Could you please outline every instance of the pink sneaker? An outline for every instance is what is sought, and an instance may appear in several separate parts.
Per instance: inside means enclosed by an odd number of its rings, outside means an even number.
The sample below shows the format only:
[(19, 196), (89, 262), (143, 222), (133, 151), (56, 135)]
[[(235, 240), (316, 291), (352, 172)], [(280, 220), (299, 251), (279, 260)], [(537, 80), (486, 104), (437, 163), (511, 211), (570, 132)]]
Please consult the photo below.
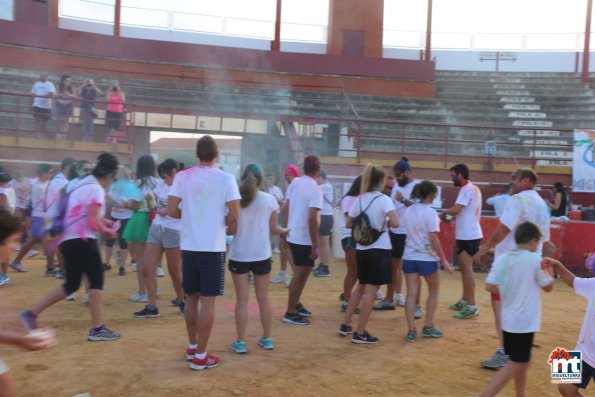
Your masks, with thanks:
[(190, 365), (190, 369), (194, 370), (199, 371), (210, 368), (215, 368), (221, 364), (221, 359), (213, 354), (207, 353), (206, 357), (201, 360), (195, 357), (193, 359)]

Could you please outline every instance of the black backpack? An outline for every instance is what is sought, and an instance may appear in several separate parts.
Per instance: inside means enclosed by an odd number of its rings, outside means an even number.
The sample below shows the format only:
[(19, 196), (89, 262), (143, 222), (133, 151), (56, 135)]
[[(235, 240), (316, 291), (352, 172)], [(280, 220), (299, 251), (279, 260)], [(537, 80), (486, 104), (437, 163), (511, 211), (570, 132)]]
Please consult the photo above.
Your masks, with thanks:
[[(380, 231), (377, 230), (372, 227), (368, 216), (367, 216), (366, 212), (374, 201), (382, 195), (378, 195), (372, 199), (365, 209), (362, 210), (361, 213), (354, 218), (352, 224), (352, 239), (357, 243), (364, 246), (368, 246), (376, 242), (381, 235), (385, 232), (384, 228), (387, 222), (385, 221)], [(361, 197), (360, 200), (360, 210), (361, 208)]]

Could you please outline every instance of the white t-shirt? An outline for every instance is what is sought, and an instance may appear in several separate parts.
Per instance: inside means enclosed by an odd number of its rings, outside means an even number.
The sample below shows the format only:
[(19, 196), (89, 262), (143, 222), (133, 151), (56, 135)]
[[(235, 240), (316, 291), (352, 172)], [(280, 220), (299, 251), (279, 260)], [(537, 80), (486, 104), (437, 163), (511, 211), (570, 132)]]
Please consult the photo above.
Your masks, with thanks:
[(89, 211), (89, 206), (97, 203), (100, 207), (100, 216), (103, 217), (105, 213), (105, 191), (94, 176), (90, 175), (78, 181), (71, 191), (68, 200), (66, 216), (64, 220), (64, 232), (61, 239), (63, 241), (82, 238), (83, 239), (91, 238), (96, 240), (97, 236), (97, 232), (91, 228), (88, 222), (87, 215)]
[(284, 196), (282, 191), (280, 188), (280, 187), (274, 185), (268, 188), (268, 193), (272, 195), (277, 199), (278, 203), (282, 203), (284, 200)]
[(10, 181), (10, 185), (12, 186), (15, 191), (16, 197), (16, 208), (22, 209), (26, 209), (28, 205), (31, 201), (32, 185), (32, 180), (28, 178), (22, 178), (24, 179), (20, 182), (14, 179)]
[(271, 258), (270, 232), (270, 220), (271, 214), (279, 209), (279, 206), (276, 199), (273, 195), (259, 191), (253, 201), (248, 207), (240, 209), (240, 214), (235, 234), (231, 246), (229, 254), (229, 259), (241, 262), (252, 262), (265, 260)]
[[(387, 215), (390, 211), (395, 211), (394, 205), (389, 197), (379, 192), (366, 192), (357, 197), (348, 213), (351, 218), (356, 218), (364, 209), (369, 219), (371, 227), (379, 231), (384, 231), (376, 241), (370, 245), (365, 246), (356, 243), (356, 250), (385, 249), (389, 250), (392, 248), (387, 225), (388, 224)], [(372, 204), (366, 209), (370, 203)]]
[(68, 180), (61, 171), (53, 177), (48, 183), (44, 201), (46, 217), (53, 218), (57, 213), (60, 199), (62, 196), (62, 191), (64, 187), (68, 185)]
[(582, 351), (582, 359), (592, 367), (595, 367), (595, 278), (581, 278), (575, 277), (574, 282), (575, 293), (587, 299), (587, 308), (577, 344), (576, 349)]
[(12, 186), (8, 186), (4, 188), (0, 187), (0, 195), (4, 195), (6, 197), (7, 203), (7, 209), (10, 213), (14, 213), (16, 206), (16, 195), (14, 190)]
[(163, 216), (158, 213), (167, 208), (168, 198), (171, 187), (162, 180), (158, 182), (158, 183), (155, 189), (155, 193), (157, 197), (157, 214), (153, 220), (153, 224), (160, 225), (164, 227), (176, 230), (181, 230), (181, 220), (173, 218), (169, 216)]
[[(55, 88), (54, 84), (48, 81), (44, 82), (38, 81), (34, 83), (30, 94), (44, 96), (51, 94), (55, 94)], [(40, 108), (51, 109), (52, 105), (51, 104), (52, 100), (49, 98), (35, 97), (33, 102), (33, 106)]]
[(331, 184), (327, 182), (320, 185), (323, 195), (323, 199), (322, 208), (320, 214), (323, 215), (333, 215), (333, 209), (334, 193), (333, 188)]
[(541, 269), (541, 256), (537, 253), (519, 249), (515, 249), (496, 258), (486, 279), (486, 283), (498, 286), (499, 291), (502, 301), (502, 330), (512, 333), (528, 333), (540, 331), (541, 309), (541, 301), (540, 288), (552, 283), (553, 279)]
[(482, 202), (482, 194), (479, 188), (469, 181), (466, 185), (461, 188), (455, 203), (463, 206), (463, 208), (456, 217), (455, 228), (456, 240), (474, 240), (481, 239), (483, 236), (482, 230), (480, 225)]
[(429, 237), (429, 233), (440, 231), (440, 220), (435, 210), (425, 203), (416, 203), (408, 207), (403, 218), (406, 225), (406, 230), (407, 238), (405, 244), (403, 259), (407, 260), (430, 261), (439, 261), (439, 255), (434, 251)]
[(340, 236), (341, 240), (345, 238), (351, 237), (351, 229), (346, 227), (346, 222), (345, 215), (348, 214), (354, 203), (358, 198), (354, 196), (344, 196), (341, 202), (341, 207), (340, 230)]
[(142, 200), (141, 198), (139, 207), (137, 211), (142, 212), (146, 212), (150, 211), (150, 209), (146, 197), (148, 195), (150, 196), (150, 200), (153, 206), (156, 204), (156, 187), (160, 180), (150, 175), (144, 183), (138, 178), (135, 182), (136, 186), (140, 189)]
[(227, 211), (226, 203), (241, 199), (236, 181), (232, 175), (224, 172), (216, 167), (195, 166), (177, 173), (169, 192), (170, 196), (181, 198), (181, 249), (189, 251), (212, 252), (226, 252), (226, 229), (225, 218)]
[(486, 200), (486, 203), (494, 207), (495, 215), (498, 217), (500, 217), (503, 211), (505, 205), (508, 200), (511, 196), (508, 194), (500, 194), (495, 196), (491, 197)]
[(514, 237), (515, 228), (518, 224), (525, 221), (530, 221), (536, 223), (542, 230), (543, 236), (538, 247), (537, 253), (541, 256), (543, 242), (550, 241), (550, 214), (547, 205), (535, 190), (526, 190), (512, 196), (506, 203), (502, 214), (499, 221), (511, 231), (495, 248), (495, 255), (496, 257), (512, 250), (517, 246)]
[(45, 218), (46, 216), (44, 209), (45, 193), (48, 185), (48, 181), (42, 183), (38, 181), (33, 184), (32, 191), (32, 216), (37, 217), (41, 217)]
[(397, 234), (406, 234), (405, 222), (404, 217), (405, 213), (408, 208), (406, 205), (396, 200), (396, 196), (397, 192), (401, 192), (401, 193), (405, 199), (410, 200), (411, 198), (411, 194), (415, 186), (420, 183), (418, 180), (413, 180), (409, 182), (409, 183), (402, 187), (395, 183), (392, 188), (391, 193), (391, 198), (393, 202), (399, 218), (400, 224), (398, 228), (390, 228), (390, 232)]
[(310, 208), (314, 208), (321, 209), (323, 200), (322, 197), (322, 191), (320, 187), (313, 178), (306, 175), (301, 177), (294, 179), (287, 190), (287, 199), (289, 202), (288, 227), (290, 231), (286, 241), (295, 244), (312, 246), (312, 241), (310, 235), (308, 221)]

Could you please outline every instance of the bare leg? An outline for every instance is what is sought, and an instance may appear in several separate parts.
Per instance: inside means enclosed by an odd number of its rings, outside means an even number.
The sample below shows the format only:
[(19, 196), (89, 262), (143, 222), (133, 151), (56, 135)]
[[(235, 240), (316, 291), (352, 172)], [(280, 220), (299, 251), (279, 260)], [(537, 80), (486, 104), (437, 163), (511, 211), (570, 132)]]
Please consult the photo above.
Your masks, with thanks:
[(394, 293), (402, 293), (403, 274), (402, 269), (402, 262), (403, 262), (402, 258), (393, 258), (391, 263), (393, 272), (392, 276), (393, 284), (392, 282)]
[(420, 278), (418, 273), (405, 273), (405, 277), (407, 290), (406, 305), (405, 304), (406, 317), (409, 331), (416, 331), (415, 322), (415, 298), (417, 294), (420, 283)]
[(249, 293), (249, 285), (248, 280), (249, 272), (242, 274), (232, 273), (232, 277), (236, 294), (235, 319), (237, 334), (237, 340), (244, 341), (247, 323), (247, 308)]
[(36, 316), (39, 316), (44, 310), (57, 302), (64, 300), (67, 295), (62, 285), (55, 287), (52, 289), (36, 303), (33, 306), (30, 311)]
[(146, 294), (146, 288), (145, 279), (142, 273), (143, 263), (143, 255), (145, 247), (145, 244), (137, 242), (130, 242), (129, 245), (131, 251), (136, 260), (137, 266), (137, 277), (139, 288), (139, 293)]
[(345, 300), (350, 301), (351, 293), (357, 281), (357, 266), (355, 249), (349, 249), (345, 252), (346, 258), (347, 272), (346, 272), (343, 284), (343, 293)]
[(296, 305), (300, 302), (300, 298), (308, 278), (312, 270), (312, 267), (302, 266), (294, 266), (294, 276), (289, 288), (287, 312), (294, 313)]
[(428, 286), (429, 292), (427, 301), (426, 306), (426, 313), (425, 326), (429, 327), (433, 326), (433, 320), (437, 306), (438, 300), (439, 285), (440, 283), (439, 271), (436, 272), (428, 276), (424, 276), (425, 279)]
[(92, 325), (95, 329), (103, 325), (103, 309), (102, 290), (94, 289), (88, 289), (89, 297), (89, 305), (91, 316)]
[(41, 242), (41, 239), (38, 237), (29, 237), (28, 241), (21, 248), (14, 260), (11, 262), (16, 263), (21, 263), (22, 260), (27, 253), (37, 244)]
[[(521, 378), (524, 377), (525, 381), (529, 363), (509, 362), (508, 364), (497, 372), (495, 376), (486, 388), (480, 393), (479, 397), (491, 397), (496, 395), (508, 382), (511, 378), (515, 377), (515, 384), (517, 384), (517, 377)], [(517, 390), (516, 397), (524, 397), (524, 387), (520, 394), (517, 386)]]
[(182, 288), (182, 281), (181, 258), (181, 253), (180, 248), (167, 248), (164, 249), (167, 262), (168, 272), (171, 278), (174, 290), (175, 290), (176, 296), (179, 301), (184, 301), (184, 296)]
[(263, 338), (271, 338), (272, 312), (271, 306), (268, 295), (268, 291), (270, 280), (270, 274), (265, 275), (257, 275), (254, 277), (255, 281), (255, 291), (257, 300), (259, 305), (260, 315), (262, 325), (263, 329)]
[(16, 397), (17, 389), (16, 384), (12, 377), (11, 377), (9, 373), (4, 374), (0, 375), (0, 397)]
[(198, 334), (198, 343), (197, 354), (201, 354), (207, 352), (207, 347), (215, 317), (215, 296), (209, 297), (201, 296), (201, 306), (197, 324)]
[(458, 255), (458, 261), (461, 266), (461, 272), (463, 288), (463, 298), (467, 303), (471, 305), (475, 305), (475, 282), (473, 268), (473, 257), (468, 254), (468, 253), (464, 251)]
[(198, 320), (199, 316), (198, 309), (198, 303), (201, 297), (199, 293), (196, 293), (187, 295), (187, 300), (184, 313), (187, 331), (189, 342), (191, 344), (198, 344)]
[(103, 262), (108, 265), (111, 265), (111, 262), (113, 254), (113, 244), (111, 247), (106, 245), (104, 251), (104, 255)]
[(564, 397), (583, 397), (583, 396), (579, 391), (579, 390), (575, 385), (571, 384), (558, 384), (558, 390), (560, 394)]
[(503, 335), (501, 327), (501, 301), (495, 300), (494, 301), (493, 297), (491, 301), (494, 314), (496, 331), (499, 341), (499, 348), (503, 348), (504, 346)]
[(330, 236), (321, 236), (319, 237), (320, 257), (321, 263), (322, 263), (327, 266), (330, 266), (331, 260), (331, 259)]
[[(344, 317), (343, 324), (350, 324), (352, 317), (360, 303), (363, 296), (365, 292), (365, 285), (359, 284), (356, 288), (351, 295), (347, 309)], [(375, 295), (376, 290), (373, 294)]]
[(287, 265), (289, 261), (289, 263), (293, 273), (294, 269), (293, 258), (289, 247), (287, 243), (282, 242), (280, 245), (280, 270), (283, 271), (287, 271)]
[(148, 293), (148, 304), (156, 307), (157, 291), (157, 284), (156, 269), (164, 249), (160, 246), (155, 244), (146, 244), (144, 251), (142, 264), (141, 268), (137, 268), (137, 273), (142, 275), (144, 279), (144, 284)]
[(358, 333), (362, 333), (365, 329), (371, 314), (371, 313), (375, 298), (375, 294), (379, 287), (378, 285), (366, 284), (364, 287), (364, 294), (361, 300), (360, 309), (360, 314), (358, 319), (357, 330)]

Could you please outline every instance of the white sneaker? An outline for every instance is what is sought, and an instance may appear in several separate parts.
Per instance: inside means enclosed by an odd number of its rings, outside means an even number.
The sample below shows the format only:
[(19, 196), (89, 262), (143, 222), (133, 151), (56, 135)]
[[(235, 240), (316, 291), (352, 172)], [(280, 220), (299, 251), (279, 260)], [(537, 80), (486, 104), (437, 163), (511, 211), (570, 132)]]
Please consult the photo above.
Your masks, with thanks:
[(381, 289), (380, 288), (376, 291), (375, 298), (377, 300), (382, 300), (384, 297), (384, 295)]
[(31, 249), (28, 254), (27, 257), (30, 258), (38, 255), (39, 253), (39, 251), (34, 249)]
[(254, 277), (251, 273), (249, 276), (249, 283), (250, 285), (254, 285), (255, 281), (254, 283)]
[(415, 309), (414, 318), (417, 319), (421, 319), (422, 317), (422, 312), (421, 305), (416, 305)]
[(272, 251), (272, 253), (276, 254), (280, 254), (280, 250), (278, 248), (274, 248)]
[(269, 281), (272, 283), (281, 283), (287, 281), (287, 280), (289, 277), (287, 273), (285, 272), (279, 272)]
[(144, 303), (148, 303), (148, 294), (146, 293), (144, 294), (142, 294), (140, 301), (140, 302)]
[(76, 300), (76, 296), (75, 293), (73, 293), (69, 295), (64, 299), (67, 301), (74, 301)]
[(84, 295), (83, 303), (88, 303), (89, 301), (89, 293), (87, 292), (85, 292)]
[(131, 264), (131, 268), (133, 272), (137, 272), (137, 264), (136, 262), (132, 262)]
[(291, 283), (293, 277), (293, 273), (292, 275), (288, 275), (288, 276), (284, 283), (286, 287), (289, 287)]
[(141, 302), (141, 299), (146, 295), (139, 292), (141, 291), (138, 291), (130, 297), (130, 300), (133, 302)]
[(159, 277), (164, 277), (165, 275), (165, 274), (161, 266), (158, 266), (156, 269), (156, 276)]
[(397, 306), (405, 306), (405, 299), (402, 293), (396, 293), (394, 299), (395, 302)]

